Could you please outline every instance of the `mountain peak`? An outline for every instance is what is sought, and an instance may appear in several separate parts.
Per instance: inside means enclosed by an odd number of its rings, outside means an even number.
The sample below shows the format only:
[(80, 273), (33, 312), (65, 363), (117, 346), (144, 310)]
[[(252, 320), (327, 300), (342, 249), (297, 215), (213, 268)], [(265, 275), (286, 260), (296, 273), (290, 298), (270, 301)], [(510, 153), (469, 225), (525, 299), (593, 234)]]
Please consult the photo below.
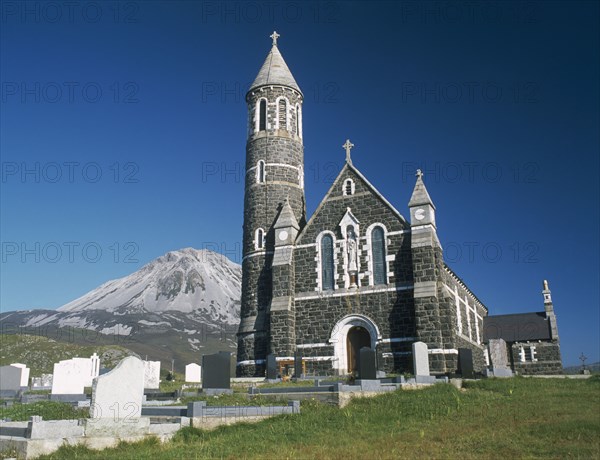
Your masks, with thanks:
[(75, 300), (57, 309), (61, 312), (77, 312), (93, 310), (100, 310), (117, 314), (174, 311), (187, 313), (200, 312), (221, 322), (234, 325), (239, 319), (239, 306), (241, 287), (241, 267), (223, 255), (206, 249), (197, 249), (188, 247), (169, 252), (153, 260), (131, 275), (106, 283)]

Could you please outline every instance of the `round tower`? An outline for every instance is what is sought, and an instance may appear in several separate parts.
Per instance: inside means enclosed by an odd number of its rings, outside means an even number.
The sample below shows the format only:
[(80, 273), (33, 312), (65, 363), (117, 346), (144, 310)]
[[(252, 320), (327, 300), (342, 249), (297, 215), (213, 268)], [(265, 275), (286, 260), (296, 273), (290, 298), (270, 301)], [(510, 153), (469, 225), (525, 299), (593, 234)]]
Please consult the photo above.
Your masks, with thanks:
[(275, 32), (270, 36), (273, 40), (272, 47), (246, 96), (248, 111), (248, 129), (246, 151), (242, 277), (241, 320), (238, 335), (237, 375), (241, 376), (260, 375), (264, 373), (264, 361), (269, 351), (269, 308), (272, 297), (272, 262), (275, 243), (274, 224), (286, 198), (301, 228), (306, 223), (302, 129), (302, 109), (303, 95), (278, 49), (277, 39), (279, 35)]

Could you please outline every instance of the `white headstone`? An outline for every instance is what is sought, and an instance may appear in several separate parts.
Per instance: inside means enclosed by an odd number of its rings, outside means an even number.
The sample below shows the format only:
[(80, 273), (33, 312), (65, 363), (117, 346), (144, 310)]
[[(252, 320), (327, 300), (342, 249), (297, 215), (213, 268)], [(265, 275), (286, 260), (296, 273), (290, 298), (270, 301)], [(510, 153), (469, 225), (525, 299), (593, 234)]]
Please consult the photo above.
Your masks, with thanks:
[(414, 376), (430, 376), (429, 366), (429, 362), (428, 349), (427, 345), (423, 342), (414, 342), (412, 345), (413, 362)]
[(29, 380), (30, 370), (25, 364), (17, 363), (12, 363), (11, 366), (17, 367), (22, 369), (21, 375), (21, 379), (20, 383), (21, 387), (27, 387), (29, 384)]
[(105, 418), (112, 418), (115, 422), (119, 420), (129, 420), (139, 418), (141, 414), (142, 403), (144, 388), (144, 364), (142, 360), (136, 357), (130, 356), (122, 360), (113, 370), (94, 379), (92, 388), (91, 417), (95, 419)]
[(21, 383), (22, 368), (17, 367), (11, 365), (0, 367), (0, 391), (16, 392), (20, 391)]
[(92, 386), (93, 379), (99, 375), (100, 361), (96, 353), (89, 358), (73, 358), (69, 360), (64, 360), (54, 364), (52, 387), (52, 394), (84, 394), (84, 388)]
[(159, 389), (160, 383), (160, 369), (161, 365), (160, 361), (143, 361), (144, 367), (144, 389)]
[(185, 366), (185, 382), (192, 383), (201, 383), (201, 366), (195, 363), (191, 363)]

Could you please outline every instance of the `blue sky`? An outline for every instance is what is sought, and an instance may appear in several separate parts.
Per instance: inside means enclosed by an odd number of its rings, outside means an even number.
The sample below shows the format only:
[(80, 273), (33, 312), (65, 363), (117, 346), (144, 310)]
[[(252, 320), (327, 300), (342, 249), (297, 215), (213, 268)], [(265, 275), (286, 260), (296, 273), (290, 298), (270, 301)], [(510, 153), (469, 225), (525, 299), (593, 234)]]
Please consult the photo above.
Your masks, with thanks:
[(277, 29), (281, 52), (305, 95), (304, 112), (305, 163), (308, 212), (313, 212), (344, 162), (344, 139), (352, 139), (354, 163), (405, 217), (417, 167), (423, 169), (426, 184), (437, 207), (438, 231), (448, 263), (494, 314), (542, 310), (542, 279), (550, 280), (565, 364), (574, 364), (582, 351), (593, 361), (599, 361), (599, 51), (597, 2), (280, 2), (154, 1), (61, 3), (1, 1), (1, 114), (1, 310), (59, 307), (108, 280), (127, 275), (167, 251), (187, 247), (218, 249), (240, 263), (246, 119), (244, 95), (270, 48), (270, 34)]

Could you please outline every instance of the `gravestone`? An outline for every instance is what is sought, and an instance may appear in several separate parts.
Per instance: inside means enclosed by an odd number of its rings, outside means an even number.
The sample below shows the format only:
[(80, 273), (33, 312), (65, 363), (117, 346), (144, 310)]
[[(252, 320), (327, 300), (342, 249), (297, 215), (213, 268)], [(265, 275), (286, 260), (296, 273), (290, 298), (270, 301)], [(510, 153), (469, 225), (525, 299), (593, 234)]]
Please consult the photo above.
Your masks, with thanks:
[(267, 354), (266, 367), (266, 378), (269, 380), (273, 380), (277, 379), (277, 372), (278, 374), (277, 363), (276, 358), (274, 354), (269, 354), (268, 356)]
[(376, 366), (376, 351), (368, 347), (364, 347), (359, 350), (358, 369), (358, 378), (361, 380), (372, 380), (376, 379), (376, 375), (377, 371)]
[(9, 397), (13, 397), (20, 391), (21, 387), (21, 382), (22, 368), (17, 367), (11, 365), (7, 366), (0, 366), (0, 396)]
[(412, 344), (413, 366), (414, 376), (430, 376), (429, 363), (428, 346), (423, 342), (415, 342)]
[(34, 390), (46, 390), (52, 388), (53, 374), (41, 374), (41, 377), (31, 377), (31, 388)]
[(502, 339), (489, 339), (489, 352), (492, 369), (492, 373), (494, 377), (512, 377), (513, 375), (512, 371), (510, 368), (506, 342)]
[(25, 364), (17, 363), (12, 363), (11, 366), (17, 367), (22, 369), (21, 376), (20, 386), (23, 387), (28, 387), (29, 383), (29, 380), (30, 370)]
[(459, 372), (463, 378), (470, 379), (474, 378), (473, 365), (473, 359), (472, 350), (468, 348), (459, 348), (458, 350)]
[(143, 361), (144, 367), (144, 389), (159, 389), (160, 383), (160, 369), (161, 365), (160, 361)]
[(303, 355), (301, 350), (297, 350), (294, 355), (294, 374), (295, 378), (302, 378), (304, 377), (303, 372), (303, 368), (302, 363)]
[(144, 365), (142, 360), (136, 357), (130, 356), (122, 360), (113, 370), (94, 379), (92, 389), (91, 412), (91, 419), (111, 419), (115, 421), (135, 419), (141, 416), (142, 403), (144, 390)]
[(203, 356), (202, 362), (203, 376), (202, 389), (230, 389), (231, 357), (231, 352), (220, 352), (215, 354)]
[(201, 366), (195, 363), (191, 363), (186, 365), (185, 370), (185, 382), (190, 383), (201, 383)]
[(59, 394), (78, 395), (84, 393), (84, 387), (91, 387), (93, 379), (99, 375), (100, 365), (100, 361), (98, 356), (95, 352), (90, 358), (81, 358), (77, 357), (69, 360), (64, 360), (54, 364), (54, 368), (52, 384), (52, 394)]

